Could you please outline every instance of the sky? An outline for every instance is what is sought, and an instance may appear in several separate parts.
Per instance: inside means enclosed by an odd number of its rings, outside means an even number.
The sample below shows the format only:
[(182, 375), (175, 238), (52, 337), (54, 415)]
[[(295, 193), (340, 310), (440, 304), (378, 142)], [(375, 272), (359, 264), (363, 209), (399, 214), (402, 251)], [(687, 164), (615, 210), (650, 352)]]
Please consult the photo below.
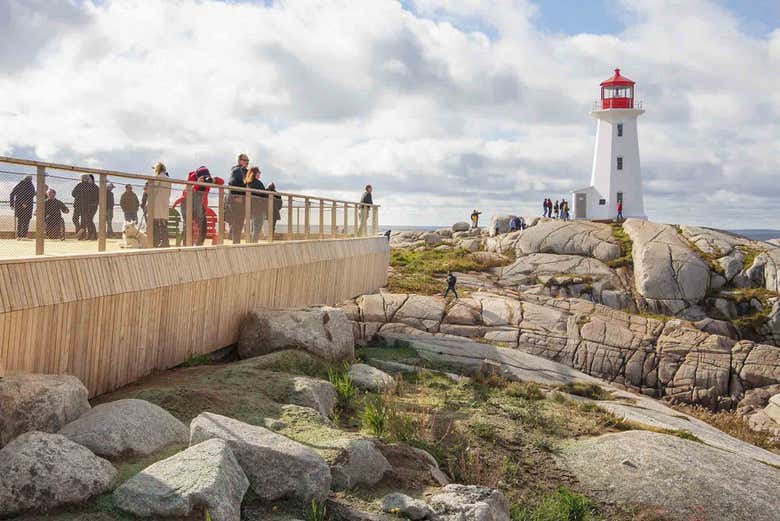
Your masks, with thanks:
[(559, 198), (589, 183), (596, 126), (589, 113), (600, 86), (616, 66), (632, 80), (647, 112), (639, 118), (639, 137), (646, 212), (651, 220), (729, 228), (780, 228), (780, 3), (775, 0), (598, 0), (573, 2), (560, 0), (291, 0), (281, 1), (153, 0), (0, 0), (0, 154), (143, 173), (162, 160), (176, 178), (203, 164), (225, 178), (239, 153), (245, 151), (279, 190), (357, 200), (365, 184), (372, 183), (383, 224), (446, 225), (466, 218), (474, 207), (488, 215), (508, 212), (528, 216), (540, 214), (543, 197)]

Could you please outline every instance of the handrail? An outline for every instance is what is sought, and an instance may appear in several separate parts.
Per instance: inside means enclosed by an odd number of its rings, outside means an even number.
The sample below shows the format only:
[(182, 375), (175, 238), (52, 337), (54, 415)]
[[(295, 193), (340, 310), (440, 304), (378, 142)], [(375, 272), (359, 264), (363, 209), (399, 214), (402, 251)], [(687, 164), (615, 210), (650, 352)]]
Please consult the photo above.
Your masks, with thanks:
[(260, 190), (234, 186), (225, 184), (206, 183), (191, 181), (184, 179), (175, 179), (167, 177), (152, 176), (111, 170), (91, 168), (32, 160), (21, 159), (5, 156), (0, 156), (0, 163), (16, 164), (25, 166), (49, 168), (57, 170), (121, 177), (148, 181), (165, 182), (172, 184), (182, 184), (235, 191), (248, 192), (254, 194), (270, 194), (278, 196), (287, 196), (320, 200), (351, 205), (358, 205), (380, 209), (381, 205), (370, 204), (359, 202), (335, 199), (331, 198), (277, 191)]
[[(633, 101), (633, 106), (625, 108), (625, 107), (618, 108), (614, 107), (603, 109), (603, 99), (599, 99), (594, 101), (592, 105), (592, 111), (603, 110), (630, 110), (634, 109), (643, 110), (643, 100), (637, 100)], [(605, 98), (608, 99), (629, 99), (627, 98)]]

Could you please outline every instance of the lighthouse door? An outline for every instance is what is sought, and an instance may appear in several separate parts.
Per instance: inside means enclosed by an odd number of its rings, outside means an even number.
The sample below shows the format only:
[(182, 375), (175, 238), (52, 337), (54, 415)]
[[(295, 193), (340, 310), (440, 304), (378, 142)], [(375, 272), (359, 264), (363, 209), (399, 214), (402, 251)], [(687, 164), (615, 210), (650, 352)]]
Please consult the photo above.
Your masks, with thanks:
[(575, 218), (580, 219), (585, 219), (587, 210), (586, 206), (587, 202), (586, 193), (576, 193), (576, 211)]

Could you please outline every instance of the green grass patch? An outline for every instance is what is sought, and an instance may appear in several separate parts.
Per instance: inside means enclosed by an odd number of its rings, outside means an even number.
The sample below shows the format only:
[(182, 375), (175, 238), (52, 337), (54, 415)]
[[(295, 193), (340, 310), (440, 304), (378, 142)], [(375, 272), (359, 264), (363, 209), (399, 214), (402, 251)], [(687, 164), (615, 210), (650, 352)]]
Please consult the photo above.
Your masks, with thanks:
[(623, 228), (622, 224), (614, 223), (611, 226), (612, 236), (621, 248), (621, 256), (606, 263), (609, 267), (614, 269), (622, 267), (633, 267), (633, 263), (632, 250), (633, 244), (629, 236)]
[(337, 407), (340, 413), (344, 413), (354, 410), (355, 406), (355, 399), (358, 393), (358, 390), (348, 373), (346, 363), (344, 369), (340, 371), (330, 369), (328, 373), (328, 379), (335, 388), (337, 395)]
[(194, 367), (203, 365), (207, 365), (211, 363), (210, 355), (196, 355), (190, 358), (178, 366), (177, 367), (181, 368)]
[(538, 504), (531, 508), (525, 507), (514, 507), (511, 512), (511, 521), (596, 521), (602, 519), (598, 514), (598, 508), (593, 502), (583, 495), (563, 486), (553, 493), (546, 495)]
[(612, 399), (612, 393), (606, 390), (597, 384), (580, 382), (574, 382), (558, 387), (559, 390), (566, 393), (587, 398), (594, 400), (608, 400)]
[(746, 270), (752, 266), (757, 256), (764, 252), (763, 251), (754, 247), (746, 245), (738, 245), (737, 248), (742, 252), (744, 256), (743, 263), (743, 270)]

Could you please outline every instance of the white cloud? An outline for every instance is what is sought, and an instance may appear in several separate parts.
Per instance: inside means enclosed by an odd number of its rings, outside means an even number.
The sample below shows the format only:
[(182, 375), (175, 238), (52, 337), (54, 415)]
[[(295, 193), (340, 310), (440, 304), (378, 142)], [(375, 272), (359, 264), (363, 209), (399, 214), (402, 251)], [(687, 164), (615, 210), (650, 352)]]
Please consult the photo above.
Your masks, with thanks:
[(409, 12), (392, 0), (299, 0), (263, 5), (206, 0), (8, 1), (0, 6), (0, 27), (16, 37), (0, 40), (0, 153), (28, 150), (45, 159), (146, 172), (152, 162), (163, 159), (178, 177), (204, 162), (215, 172), (227, 172), (238, 152), (247, 151), (279, 187), (356, 199), (363, 184), (372, 182), (387, 224), (442, 224), (461, 220), (476, 205), (486, 212), (513, 211), (536, 215), (542, 196), (558, 197), (588, 182), (595, 125), (587, 113), (598, 94), (598, 85), (617, 64), (634, 81), (648, 111), (640, 120), (640, 145), (650, 218), (733, 227), (776, 227), (780, 139), (780, 27), (763, 38), (744, 33), (736, 17), (717, 4), (698, 0), (684, 3), (655, 0), (625, 0), (616, 3), (627, 25), (619, 35), (546, 34), (535, 27), (539, 8), (530, 1), (416, 0)]

